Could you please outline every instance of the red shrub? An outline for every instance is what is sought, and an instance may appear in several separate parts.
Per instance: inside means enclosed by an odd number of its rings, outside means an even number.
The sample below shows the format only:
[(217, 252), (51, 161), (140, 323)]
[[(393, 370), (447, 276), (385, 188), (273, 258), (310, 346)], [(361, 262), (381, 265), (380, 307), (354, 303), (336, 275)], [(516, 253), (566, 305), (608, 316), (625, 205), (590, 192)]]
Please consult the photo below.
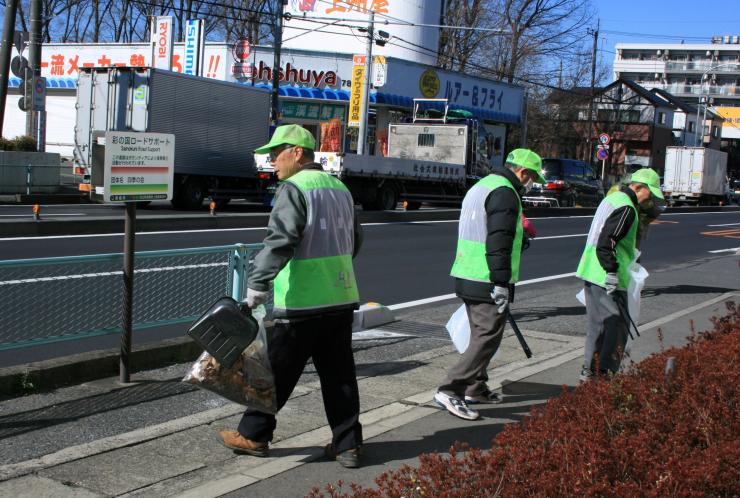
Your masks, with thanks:
[[(736, 496), (740, 487), (740, 419), (738, 415), (740, 380), (740, 308), (730, 303), (728, 316), (714, 320), (714, 330), (694, 336), (685, 347), (668, 350), (652, 356), (610, 381), (592, 381), (533, 409), (530, 417), (520, 423), (508, 425), (495, 439), (491, 450), (470, 449), (460, 445), (449, 450), (449, 454), (422, 454), (418, 468), (406, 467), (384, 473), (376, 479), (378, 489), (370, 489), (351, 484), (348, 492), (342, 484), (326, 486), (325, 494), (315, 487), (309, 497), (407, 497), (433, 496), (441, 498), (495, 496), (588, 496), (621, 497), (634, 496), (677, 497)], [(668, 380), (665, 373), (666, 359), (675, 357), (675, 372)]]

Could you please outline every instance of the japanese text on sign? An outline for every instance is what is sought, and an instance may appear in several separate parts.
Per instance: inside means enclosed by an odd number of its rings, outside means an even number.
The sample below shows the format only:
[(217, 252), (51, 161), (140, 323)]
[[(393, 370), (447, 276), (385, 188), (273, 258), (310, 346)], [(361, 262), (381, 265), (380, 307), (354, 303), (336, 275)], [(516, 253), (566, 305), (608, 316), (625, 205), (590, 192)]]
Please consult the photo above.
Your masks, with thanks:
[(354, 65), (352, 71), (352, 78), (351, 93), (349, 107), (349, 113), (348, 126), (353, 127), (359, 127), (360, 125), (362, 109), (362, 103), (364, 96), (364, 89), (365, 69), (365, 65)]
[(120, 202), (162, 200), (168, 200), (172, 198), (174, 167), (174, 153), (175, 137), (171, 134), (120, 132), (106, 132), (105, 143), (105, 159), (104, 198), (105, 202)]
[(445, 98), (451, 103), (469, 104), (473, 107), (482, 109), (501, 110), (504, 93), (502, 89), (496, 90), (497, 89), (478, 85), (467, 85), (459, 81), (455, 82), (447, 80), (445, 88)]
[(367, 13), (373, 11), (377, 14), (389, 14), (390, 0), (331, 0), (327, 1), (317, 0), (291, 0), (291, 10), (303, 13), (312, 12), (316, 13), (329, 14), (340, 12), (345, 13), (354, 11), (358, 12)]

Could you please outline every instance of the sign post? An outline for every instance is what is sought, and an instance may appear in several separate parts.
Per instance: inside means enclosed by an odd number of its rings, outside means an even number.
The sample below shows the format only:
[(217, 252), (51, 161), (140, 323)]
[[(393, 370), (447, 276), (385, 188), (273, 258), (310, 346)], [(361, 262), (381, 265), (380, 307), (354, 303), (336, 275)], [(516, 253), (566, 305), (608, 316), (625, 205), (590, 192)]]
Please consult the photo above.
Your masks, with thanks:
[(130, 363), (132, 328), (136, 215), (136, 201), (171, 200), (173, 190), (175, 138), (174, 134), (126, 132), (108, 131), (105, 135), (104, 202), (108, 203), (119, 202), (126, 202), (123, 273), (123, 295), (122, 328), (119, 363), (119, 382), (125, 384), (130, 383)]
[(606, 188), (605, 166), (605, 162), (609, 155), (609, 146), (611, 139), (610, 135), (606, 133), (600, 133), (598, 139), (599, 143), (597, 153), (597, 159), (602, 161), (601, 176), (603, 186)]

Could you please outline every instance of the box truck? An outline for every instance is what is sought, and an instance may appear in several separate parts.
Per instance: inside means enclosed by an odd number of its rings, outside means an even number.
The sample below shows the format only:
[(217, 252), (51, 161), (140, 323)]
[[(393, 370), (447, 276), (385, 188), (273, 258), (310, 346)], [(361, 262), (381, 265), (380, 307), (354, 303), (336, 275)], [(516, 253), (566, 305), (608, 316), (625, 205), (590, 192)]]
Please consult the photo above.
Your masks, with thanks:
[(263, 90), (238, 84), (157, 69), (124, 67), (99, 68), (81, 68), (77, 89), (74, 161), (75, 174), (84, 176), (79, 190), (87, 191), (94, 200), (102, 199), (104, 170), (104, 136), (106, 131), (123, 131), (169, 133), (176, 136), (173, 205), (180, 209), (197, 209), (208, 196), (224, 206), (233, 196), (266, 203), (271, 182), (270, 175), (258, 173), (252, 151), (268, 141), (269, 123), (269, 93)]
[(727, 181), (727, 154), (718, 150), (699, 147), (666, 147), (666, 153), (664, 179), (664, 192), (673, 204), (717, 205), (725, 200)]
[[(355, 201), (366, 210), (393, 210), (401, 200), (408, 211), (418, 209), (422, 202), (459, 206), (469, 187), (490, 171), (494, 154), (501, 151), (503, 144), (485, 129), (481, 122), (468, 112), (450, 109), (445, 99), (415, 99), (414, 112), (411, 122), (390, 124), (388, 128), (388, 148), (386, 156), (357, 155), (334, 152), (316, 152), (316, 159), (327, 172), (339, 178), (349, 189)], [(266, 155), (256, 155), (258, 167), (263, 173), (273, 171)]]

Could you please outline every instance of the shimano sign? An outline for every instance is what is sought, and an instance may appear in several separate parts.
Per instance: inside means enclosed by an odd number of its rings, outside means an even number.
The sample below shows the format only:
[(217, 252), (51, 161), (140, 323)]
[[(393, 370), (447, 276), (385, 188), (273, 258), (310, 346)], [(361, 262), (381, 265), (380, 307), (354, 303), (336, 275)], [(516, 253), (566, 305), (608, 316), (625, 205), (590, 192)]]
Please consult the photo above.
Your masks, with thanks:
[(202, 67), (204, 44), (203, 36), (204, 32), (203, 20), (187, 20), (186, 24), (184, 46), (184, 56), (183, 73), (187, 74), (200, 76), (202, 72)]

